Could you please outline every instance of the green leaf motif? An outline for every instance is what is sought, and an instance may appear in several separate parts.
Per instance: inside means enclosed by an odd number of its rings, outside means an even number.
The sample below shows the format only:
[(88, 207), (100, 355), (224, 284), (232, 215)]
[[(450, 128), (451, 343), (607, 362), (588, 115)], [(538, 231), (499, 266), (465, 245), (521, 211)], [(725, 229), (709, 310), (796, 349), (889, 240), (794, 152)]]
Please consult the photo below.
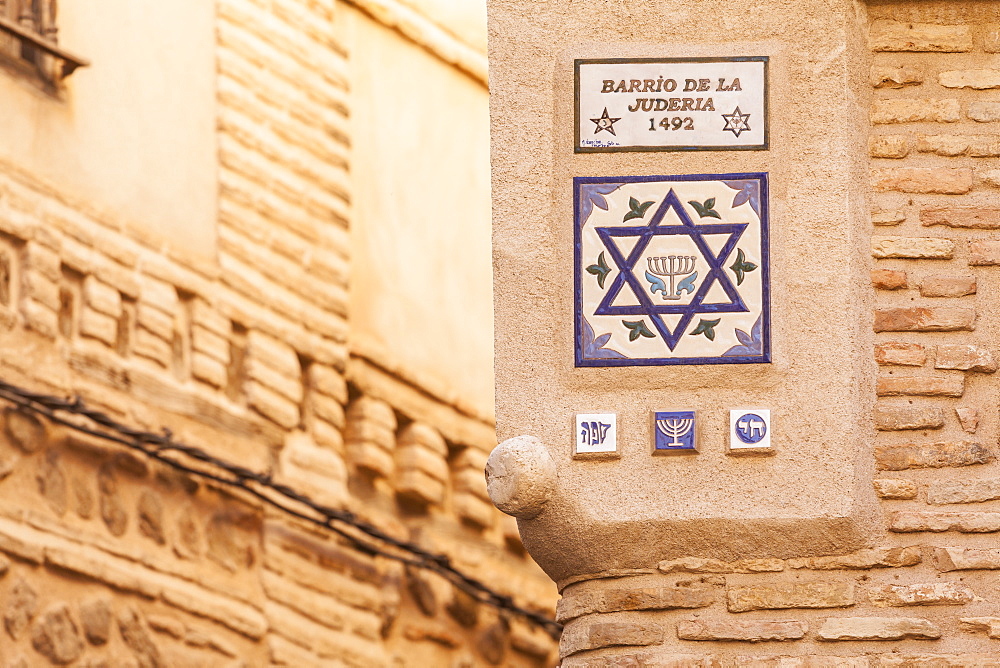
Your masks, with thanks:
[(734, 272), (737, 280), (737, 285), (741, 285), (747, 272), (751, 272), (757, 269), (758, 265), (752, 262), (746, 261), (744, 252), (742, 249), (738, 249), (737, 259), (729, 268)]
[(611, 270), (607, 264), (605, 258), (605, 253), (602, 251), (599, 256), (597, 263), (587, 267), (586, 271), (591, 274), (597, 276), (599, 287), (603, 289), (607, 277)]
[(647, 327), (644, 320), (636, 321), (627, 321), (623, 320), (622, 324), (630, 330), (629, 341), (636, 341), (640, 336), (648, 338), (655, 338), (655, 336)]
[(716, 200), (715, 197), (707, 199), (703, 204), (696, 201), (691, 201), (687, 202), (696, 210), (700, 218), (709, 217), (713, 217), (721, 220), (721, 216), (718, 212), (714, 210)]
[(721, 320), (722, 319), (708, 320), (700, 319), (698, 326), (689, 334), (692, 335), (704, 334), (710, 341), (714, 341), (715, 337), (715, 332), (714, 328), (720, 323)]
[(641, 203), (634, 197), (630, 197), (629, 202), (630, 211), (626, 213), (623, 219), (623, 223), (632, 219), (643, 218), (646, 212), (654, 203), (654, 201), (649, 201)]

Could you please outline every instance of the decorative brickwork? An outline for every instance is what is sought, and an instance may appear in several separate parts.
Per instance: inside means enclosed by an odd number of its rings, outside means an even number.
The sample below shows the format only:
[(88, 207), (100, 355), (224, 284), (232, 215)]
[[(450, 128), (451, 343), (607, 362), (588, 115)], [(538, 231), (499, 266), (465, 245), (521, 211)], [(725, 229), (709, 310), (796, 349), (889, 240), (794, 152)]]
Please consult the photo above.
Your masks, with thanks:
[[(552, 615), (556, 590), (525, 553), (515, 531), (487, 501), (482, 465), (494, 441), (493, 424), (351, 352), (348, 348), (351, 204), (349, 55), (336, 37), (343, 5), (336, 2), (218, 0), (217, 13), (218, 262), (176, 252), (168, 255), (121, 220), (34, 177), (16, 164), (0, 163), (0, 326), (2, 379), (43, 392), (74, 396), (141, 430), (169, 429), (179, 439), (273, 479), (330, 506), (352, 512), (390, 535), (447, 556), (455, 566), (533, 610)], [(539, 628), (474, 600), (435, 575), (359, 550), (349, 541), (288, 518), (227, 487), (187, 476), (102, 441), (6, 408), (0, 419), (0, 664), (7, 666), (408, 666), (551, 665), (556, 643)], [(466, 49), (452, 59), (485, 76), (485, 59)], [(443, 34), (433, 34), (438, 51), (448, 46)]]

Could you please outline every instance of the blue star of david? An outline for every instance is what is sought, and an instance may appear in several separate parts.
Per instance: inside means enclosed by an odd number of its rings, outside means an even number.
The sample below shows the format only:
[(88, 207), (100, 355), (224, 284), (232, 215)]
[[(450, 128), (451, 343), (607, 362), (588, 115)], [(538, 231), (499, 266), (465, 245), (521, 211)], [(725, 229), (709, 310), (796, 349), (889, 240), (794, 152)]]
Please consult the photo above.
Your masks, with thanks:
[[(594, 228), (605, 247), (620, 270), (593, 314), (631, 316), (643, 315), (649, 317), (657, 331), (672, 352), (695, 316), (701, 314), (748, 312), (741, 296), (721, 265), (736, 246), (748, 224), (694, 224), (672, 188), (647, 225), (638, 227), (600, 227)], [(709, 266), (706, 276), (687, 305), (657, 305), (652, 302), (645, 287), (634, 273), (635, 266), (654, 236), (681, 236), (685, 235), (692, 239)], [(706, 295), (716, 281), (730, 299), (729, 303), (704, 304)], [(626, 259), (613, 241), (613, 237), (638, 237), (639, 239)], [(618, 306), (611, 305), (627, 284), (640, 305)], [(730, 236), (716, 256), (705, 241), (704, 235), (727, 234)], [(671, 208), (681, 220), (682, 225), (660, 225), (666, 214)], [(681, 314), (681, 319), (672, 331), (661, 318), (661, 315)]]

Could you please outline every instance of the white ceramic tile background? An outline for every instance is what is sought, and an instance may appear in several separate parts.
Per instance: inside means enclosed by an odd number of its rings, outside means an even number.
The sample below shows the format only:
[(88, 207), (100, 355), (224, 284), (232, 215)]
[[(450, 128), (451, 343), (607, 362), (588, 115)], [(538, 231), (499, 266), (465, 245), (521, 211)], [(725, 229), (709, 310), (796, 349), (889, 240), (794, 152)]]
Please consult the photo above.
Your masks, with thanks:
[[(682, 363), (702, 363), (706, 357), (726, 361), (726, 352), (745, 344), (765, 310), (766, 247), (762, 242), (761, 218), (748, 200), (733, 206), (741, 193), (718, 179), (707, 178), (703, 180), (625, 183), (610, 193), (602, 195), (607, 206), (606, 211), (595, 204), (579, 229), (578, 308), (597, 340), (610, 333), (602, 347), (616, 352), (630, 360), (645, 360), (648, 364)], [(607, 242), (598, 235), (598, 229), (647, 227), (671, 190), (675, 193), (682, 207), (712, 253), (718, 255), (732, 235), (713, 226), (741, 223), (746, 226), (735, 245), (721, 260), (722, 273), (744, 301), (746, 311), (723, 313), (695, 313), (672, 350), (655, 326), (652, 314), (594, 314), (611, 293), (615, 296), (606, 307), (640, 306), (633, 284), (616, 285), (615, 279), (622, 270), (607, 243), (613, 243), (625, 261), (642, 238), (638, 236), (612, 236)], [(698, 273), (693, 285), (698, 290), (709, 279), (712, 283), (701, 301), (704, 305), (733, 303), (717, 277), (709, 277), (709, 264), (689, 234), (653, 235), (632, 268), (632, 274), (654, 307), (690, 305), (695, 293), (682, 291), (679, 295), (677, 285), (690, 274), (675, 278), (674, 299), (666, 299), (662, 291), (652, 292), (653, 285), (646, 275), (652, 258), (675, 256), (695, 256), (694, 269)], [(744, 261), (756, 265), (755, 269), (744, 272), (740, 285), (733, 267), (740, 249), (744, 252)], [(642, 336), (630, 341), (631, 330), (622, 321), (643, 321), (652, 338)], [(586, 268), (597, 265), (602, 254), (609, 270), (602, 289), (596, 276)], [(630, 209), (630, 202), (637, 203), (653, 202), (640, 218), (622, 221)], [(682, 226), (682, 220), (675, 210), (669, 208), (656, 227)], [(714, 341), (703, 334), (693, 334), (702, 320), (710, 321), (721, 320), (713, 327)], [(677, 330), (681, 314), (657, 314), (670, 332)], [(700, 216), (692, 201), (703, 204), (709, 201), (720, 218)], [(766, 339), (769, 334), (765, 316), (760, 337)], [(576, 347), (583, 348), (585, 334), (581, 334)], [(619, 357), (607, 365), (623, 365)], [(669, 277), (662, 277), (666, 285), (670, 285)], [(602, 361), (587, 365), (605, 365)]]
[(730, 450), (767, 450), (771, 448), (772, 429), (770, 411), (769, 409), (735, 409), (730, 411)]
[(611, 453), (617, 452), (617, 424), (616, 413), (587, 413), (576, 415), (575, 446), (574, 454)]

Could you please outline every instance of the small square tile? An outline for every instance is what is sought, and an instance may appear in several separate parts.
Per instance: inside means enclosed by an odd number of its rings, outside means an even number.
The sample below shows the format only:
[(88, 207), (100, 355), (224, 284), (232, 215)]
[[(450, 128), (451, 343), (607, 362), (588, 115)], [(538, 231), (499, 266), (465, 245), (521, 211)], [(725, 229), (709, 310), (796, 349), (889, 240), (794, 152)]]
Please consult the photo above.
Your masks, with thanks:
[(735, 409), (730, 411), (730, 451), (755, 452), (767, 452), (772, 450), (771, 443), (772, 434), (770, 413), (769, 409)]
[(576, 415), (575, 455), (600, 454), (617, 453), (616, 413), (587, 413)]
[(654, 443), (653, 454), (688, 453), (697, 452), (697, 413), (693, 411), (654, 411), (653, 418)]
[(575, 177), (575, 363), (577, 367), (694, 364), (770, 363), (768, 200), (767, 173), (658, 176)]

